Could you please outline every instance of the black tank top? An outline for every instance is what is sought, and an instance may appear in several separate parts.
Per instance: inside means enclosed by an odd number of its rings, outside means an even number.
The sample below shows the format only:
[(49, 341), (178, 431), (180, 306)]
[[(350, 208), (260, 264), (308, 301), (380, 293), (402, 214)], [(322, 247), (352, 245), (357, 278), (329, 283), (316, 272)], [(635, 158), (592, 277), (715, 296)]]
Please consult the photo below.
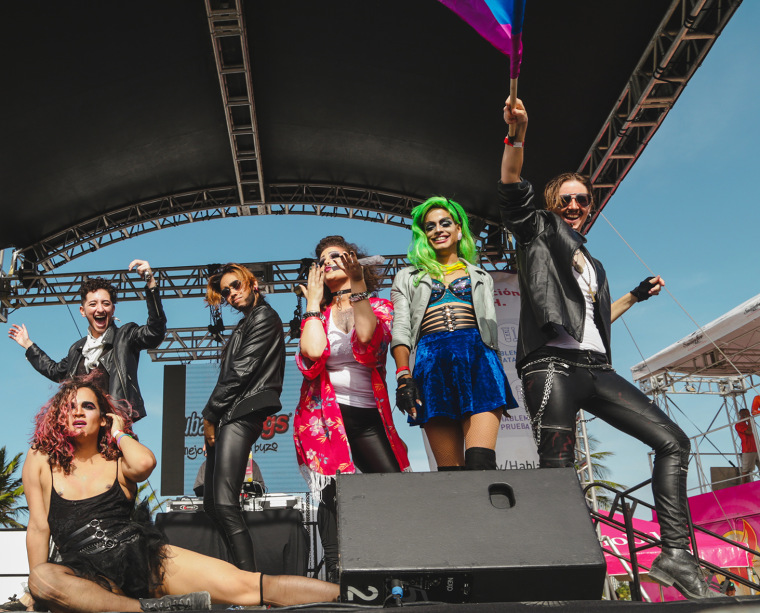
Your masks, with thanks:
[(57, 492), (52, 481), (48, 521), (52, 537), (62, 555), (70, 552), (81, 551), (86, 554), (85, 549), (96, 547), (102, 548), (104, 540), (120, 533), (129, 526), (134, 500), (127, 497), (118, 480), (119, 461), (114, 482), (110, 488), (104, 492), (91, 497), (79, 500), (69, 500), (61, 497)]

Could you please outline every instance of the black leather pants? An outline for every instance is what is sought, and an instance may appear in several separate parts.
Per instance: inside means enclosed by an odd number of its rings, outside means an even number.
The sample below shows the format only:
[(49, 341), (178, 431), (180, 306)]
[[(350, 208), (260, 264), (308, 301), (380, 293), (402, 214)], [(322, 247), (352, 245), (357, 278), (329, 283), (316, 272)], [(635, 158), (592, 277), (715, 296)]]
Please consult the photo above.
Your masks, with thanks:
[(541, 431), (539, 447), (540, 468), (548, 468), (573, 466), (577, 411), (582, 408), (623, 432), (650, 446), (655, 452), (652, 486), (655, 506), (661, 530), (662, 543), (667, 547), (688, 548), (686, 481), (691, 443), (682, 430), (648, 397), (612, 370), (575, 367), (562, 362), (562, 359), (581, 364), (598, 365), (606, 363), (606, 355), (589, 352), (573, 351), (545, 347), (528, 356), (522, 375), (523, 386), (527, 408), (532, 418), (538, 413), (543, 400), (548, 368), (548, 363), (529, 364), (535, 360), (552, 356), (557, 357), (550, 395), (541, 419)]
[[(340, 407), (354, 465), (363, 473), (373, 473), (400, 472), (399, 465), (391, 447), (380, 416), (376, 408), (352, 407), (341, 403)], [(336, 571), (338, 559), (337, 518), (336, 485), (334, 480), (323, 490), (318, 510), (318, 526), (323, 547), (328, 580), (336, 579)]]
[(252, 414), (225, 424), (217, 429), (215, 446), (207, 449), (206, 467), (204, 481), (204, 511), (211, 516), (224, 537), (234, 564), (244, 570), (255, 572), (256, 568), (252, 541), (240, 505), (240, 494), (245, 474), (246, 466), (251, 448), (262, 432), (266, 414)]

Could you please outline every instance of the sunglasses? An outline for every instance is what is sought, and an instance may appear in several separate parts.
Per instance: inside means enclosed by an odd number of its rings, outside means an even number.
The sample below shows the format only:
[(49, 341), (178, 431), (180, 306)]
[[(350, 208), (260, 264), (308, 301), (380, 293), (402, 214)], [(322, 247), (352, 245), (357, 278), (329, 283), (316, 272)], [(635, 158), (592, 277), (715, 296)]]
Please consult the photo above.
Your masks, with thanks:
[(591, 198), (589, 194), (579, 193), (572, 193), (570, 194), (561, 194), (559, 197), (560, 201), (560, 205), (562, 209), (567, 208), (571, 203), (574, 198), (579, 207), (584, 208), (591, 206)]
[(242, 282), (237, 279), (230, 283), (226, 288), (221, 289), (220, 293), (223, 299), (227, 301), (232, 290), (238, 291), (242, 286)]

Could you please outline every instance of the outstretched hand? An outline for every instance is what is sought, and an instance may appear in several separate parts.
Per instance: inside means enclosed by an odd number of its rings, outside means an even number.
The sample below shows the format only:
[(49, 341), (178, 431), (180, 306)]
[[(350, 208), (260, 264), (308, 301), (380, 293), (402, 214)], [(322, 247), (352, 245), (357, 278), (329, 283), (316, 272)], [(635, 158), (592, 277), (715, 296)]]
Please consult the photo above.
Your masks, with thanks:
[(644, 301), (659, 294), (661, 290), (665, 285), (665, 281), (658, 275), (656, 276), (650, 276), (645, 279), (635, 288), (630, 293), (640, 302)]
[(128, 269), (130, 271), (135, 268), (138, 275), (145, 280), (148, 288), (152, 288), (156, 287), (156, 282), (155, 277), (149, 263), (145, 260), (135, 259), (129, 264)]
[(335, 264), (343, 271), (352, 282), (360, 282), (364, 280), (363, 269), (362, 265), (358, 262), (357, 254), (353, 251), (349, 251), (341, 254), (339, 259), (334, 260)]
[(25, 349), (28, 349), (33, 343), (30, 339), (26, 328), (24, 324), (18, 325), (12, 324), (8, 332), (9, 337)]

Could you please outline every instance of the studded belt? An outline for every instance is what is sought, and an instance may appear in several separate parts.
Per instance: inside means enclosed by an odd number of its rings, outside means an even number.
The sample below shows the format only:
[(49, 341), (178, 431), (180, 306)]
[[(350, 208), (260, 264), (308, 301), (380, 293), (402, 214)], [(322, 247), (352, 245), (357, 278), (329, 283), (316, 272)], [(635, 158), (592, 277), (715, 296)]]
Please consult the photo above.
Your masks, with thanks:
[(77, 551), (83, 554), (95, 554), (110, 550), (123, 543), (131, 542), (140, 536), (137, 526), (130, 525), (112, 528), (104, 528), (100, 519), (93, 519), (81, 528), (72, 533), (65, 545), (61, 547), (61, 551)]

